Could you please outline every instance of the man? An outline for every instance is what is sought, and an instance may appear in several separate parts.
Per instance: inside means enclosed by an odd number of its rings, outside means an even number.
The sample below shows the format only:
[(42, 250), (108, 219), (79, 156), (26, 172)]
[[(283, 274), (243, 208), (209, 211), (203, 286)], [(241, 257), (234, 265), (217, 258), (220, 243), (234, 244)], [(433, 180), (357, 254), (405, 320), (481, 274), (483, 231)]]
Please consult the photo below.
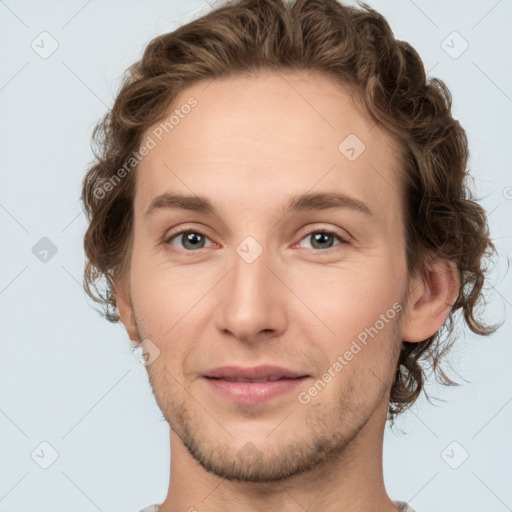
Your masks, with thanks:
[[(427, 81), (421, 60), (409, 45), (395, 40), (387, 22), (371, 8), (351, 8), (332, 0), (242, 0), (223, 5), (199, 19), (150, 42), (140, 62), (132, 66), (113, 107), (96, 131), (103, 149), (84, 180), (83, 200), (91, 223), (85, 238), (87, 291), (105, 306), (108, 319), (122, 322), (132, 342), (141, 346), (155, 398), (170, 426), (171, 476), (166, 501), (145, 511), (351, 511), (380, 512), (413, 511), (410, 505), (387, 496), (382, 475), (382, 447), (385, 424), (413, 403), (423, 387), (422, 354), (435, 369), (452, 341), (440, 338), (440, 331), (460, 309), (472, 330), (483, 335), (492, 331), (473, 315), (483, 284), (482, 258), (492, 249), (484, 212), (471, 198), (465, 186), (467, 147), (464, 131), (450, 113), (450, 94), (441, 81)], [(103, 295), (94, 285), (102, 277), (108, 290)]]

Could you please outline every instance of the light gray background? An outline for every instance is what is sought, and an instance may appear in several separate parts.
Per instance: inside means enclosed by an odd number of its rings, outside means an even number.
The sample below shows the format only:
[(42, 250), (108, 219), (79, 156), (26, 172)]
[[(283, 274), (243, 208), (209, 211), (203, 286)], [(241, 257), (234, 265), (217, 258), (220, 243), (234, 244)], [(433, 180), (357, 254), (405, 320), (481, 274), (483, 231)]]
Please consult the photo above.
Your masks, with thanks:
[[(55, 1), (39, 2), (0, 0), (0, 93), (2, 150), (1, 155), (0, 221), (2, 237), (0, 275), (0, 512), (95, 512), (130, 512), (165, 498), (169, 474), (168, 428), (152, 396), (145, 369), (131, 353), (130, 342), (121, 326), (109, 324), (93, 310), (80, 286), (84, 261), (82, 239), (86, 224), (79, 204), (80, 180), (92, 156), (89, 144), (92, 127), (113, 101), (123, 70), (140, 56), (147, 42), (210, 9), (205, 1)], [(386, 16), (398, 38), (407, 40), (419, 51), (431, 75), (444, 79), (454, 95), (454, 113), (468, 132), (472, 152), (471, 167), (478, 196), (489, 213), (492, 232), (502, 256), (489, 290), (489, 321), (506, 320), (498, 334), (482, 339), (469, 333), (460, 339), (451, 359), (454, 370), (470, 382), (458, 388), (428, 388), (439, 399), (431, 406), (422, 399), (398, 424), (399, 430), (385, 433), (385, 478), (390, 497), (409, 501), (422, 512), (498, 512), (512, 510), (512, 397), (510, 319), (512, 311), (512, 281), (505, 265), (505, 253), (511, 254), (512, 182), (510, 147), (512, 130), (511, 1), (374, 0), (368, 3)], [(60, 46), (45, 60), (30, 47), (43, 30), (49, 32)], [(50, 238), (58, 252), (45, 263), (36, 258), (31, 249), (43, 237)], [(37, 465), (51, 462), (51, 450), (41, 442), (45, 441), (55, 448), (59, 458), (46, 470)], [(457, 59), (464, 42), (451, 34), (456, 30), (470, 45)], [(470, 457), (457, 469), (450, 468), (460, 463), (467, 452)]]

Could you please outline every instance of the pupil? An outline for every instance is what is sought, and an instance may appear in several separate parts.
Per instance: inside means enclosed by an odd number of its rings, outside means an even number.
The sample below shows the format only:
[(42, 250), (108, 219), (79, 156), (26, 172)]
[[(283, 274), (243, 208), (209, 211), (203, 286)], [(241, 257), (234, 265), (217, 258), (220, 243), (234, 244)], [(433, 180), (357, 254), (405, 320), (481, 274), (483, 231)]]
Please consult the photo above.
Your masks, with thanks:
[(324, 233), (318, 233), (314, 235), (314, 239), (315, 243), (319, 243), (322, 247), (327, 243), (329, 246), (330, 248), (330, 243), (329, 245), (327, 241), (326, 243), (326, 237), (328, 240), (331, 236), (330, 234)]
[[(189, 233), (184, 235), (185, 239), (184, 246), (187, 247), (187, 244), (191, 244), (192, 249), (196, 249), (199, 247), (202, 237), (196, 233)], [(331, 235), (326, 233), (320, 233), (313, 234), (314, 241), (313, 245), (318, 244), (323, 248), (326, 244), (330, 247), (329, 241), (331, 241)]]
[[(184, 246), (187, 247), (187, 244), (189, 243), (193, 244), (188, 248), (197, 249), (199, 247), (201, 240), (202, 237), (196, 233), (189, 233), (185, 235), (184, 234), (185, 240)], [(199, 241), (199, 244), (195, 243)]]

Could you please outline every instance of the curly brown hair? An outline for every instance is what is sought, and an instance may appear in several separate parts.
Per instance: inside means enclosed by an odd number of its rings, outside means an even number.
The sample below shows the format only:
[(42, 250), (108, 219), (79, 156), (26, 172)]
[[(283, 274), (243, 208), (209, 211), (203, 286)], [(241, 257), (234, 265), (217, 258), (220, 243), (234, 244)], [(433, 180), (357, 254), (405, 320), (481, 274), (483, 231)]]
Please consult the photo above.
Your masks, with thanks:
[(423, 64), (418, 54), (408, 43), (396, 40), (385, 18), (366, 4), (355, 7), (344, 5), (335, 0), (232, 0), (169, 33), (154, 38), (147, 46), (141, 59), (128, 68), (112, 108), (96, 126), (92, 137), (95, 159), (83, 180), (82, 201), (90, 224), (84, 238), (86, 258), (84, 286), (89, 296), (104, 307), (103, 313), (112, 322), (118, 321), (114, 280), (128, 269), (131, 250), (135, 172), (119, 172), (140, 148), (144, 131), (163, 118), (169, 106), (180, 92), (196, 82), (263, 69), (318, 71), (342, 84), (354, 86), (360, 91), (369, 112), (398, 142), (403, 151), (405, 225), (408, 272), (428, 275), (428, 258), (432, 253), (456, 263), (460, 282), (458, 294), (445, 324), (436, 334), (419, 343), (403, 342), (389, 399), (388, 418), (392, 420), (412, 404), (424, 388), (427, 365), (443, 385), (458, 385), (444, 373), (439, 364), (453, 344), (454, 314), (462, 312), (464, 320), (474, 334), (486, 335), (496, 330), (478, 319), (477, 311), (484, 300), (483, 293), (485, 263), (496, 250), (490, 239), (485, 210), (476, 203), (468, 186), (468, 146), (465, 131), (451, 115), (451, 95), (445, 84), (437, 78), (427, 79)]

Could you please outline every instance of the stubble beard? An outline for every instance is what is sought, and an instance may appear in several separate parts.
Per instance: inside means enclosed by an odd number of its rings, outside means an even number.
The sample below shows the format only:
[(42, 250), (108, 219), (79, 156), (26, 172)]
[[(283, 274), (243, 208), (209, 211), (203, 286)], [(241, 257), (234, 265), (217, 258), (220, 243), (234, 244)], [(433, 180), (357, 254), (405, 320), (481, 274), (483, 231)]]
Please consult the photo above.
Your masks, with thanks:
[[(213, 430), (203, 428), (204, 422), (212, 422), (221, 429), (217, 421), (191, 395), (159, 361), (160, 365), (153, 364), (147, 367), (152, 392), (165, 419), (191, 455), (206, 471), (229, 481), (264, 484), (283, 481), (322, 466), (328, 467), (330, 462), (338, 461), (370, 419), (382, 400), (389, 396), (389, 386), (391, 379), (384, 381), (376, 376), (378, 387), (374, 388), (373, 399), (369, 402), (364, 396), (364, 387), (349, 378), (339, 390), (335, 405), (328, 410), (325, 403), (318, 402), (307, 407), (298, 403), (294, 404), (275, 421), (279, 429), (287, 428), (286, 421), (280, 422), (287, 415), (291, 418), (302, 413), (303, 420), (286, 442), (272, 443), (272, 433), (267, 437), (265, 447), (248, 439), (242, 447), (224, 428), (224, 442), (220, 441), (218, 436), (209, 436), (204, 432)], [(395, 318), (394, 335), (400, 322)], [(390, 361), (389, 365), (391, 372), (395, 361)], [(140, 340), (140, 330), (136, 323)]]

